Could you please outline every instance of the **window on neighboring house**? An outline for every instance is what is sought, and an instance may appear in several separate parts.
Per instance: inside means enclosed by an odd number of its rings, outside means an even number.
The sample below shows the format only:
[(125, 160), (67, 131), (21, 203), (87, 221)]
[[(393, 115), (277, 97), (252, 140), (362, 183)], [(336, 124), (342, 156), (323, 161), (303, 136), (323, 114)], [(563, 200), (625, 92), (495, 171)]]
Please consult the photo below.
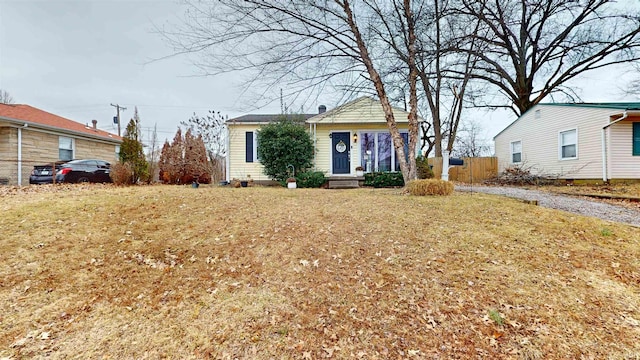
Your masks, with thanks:
[(72, 160), (74, 157), (74, 142), (72, 138), (71, 138), (60, 136), (59, 139), (59, 159), (62, 160)]
[(115, 159), (118, 160), (120, 159), (120, 145), (115, 145)]
[(516, 163), (521, 163), (522, 161), (522, 142), (520, 141), (514, 141), (512, 142), (511, 143), (511, 162), (515, 164)]
[(563, 131), (559, 133), (560, 153), (560, 159), (573, 159), (577, 158), (577, 129), (573, 129), (571, 130)]
[(246, 132), (245, 135), (246, 140), (245, 144), (246, 154), (246, 162), (251, 163), (259, 161), (257, 153), (257, 134), (252, 131), (250, 132)]
[(632, 130), (633, 128), (632, 135), (632, 155), (635, 156), (640, 156), (640, 122), (636, 122), (632, 123)]

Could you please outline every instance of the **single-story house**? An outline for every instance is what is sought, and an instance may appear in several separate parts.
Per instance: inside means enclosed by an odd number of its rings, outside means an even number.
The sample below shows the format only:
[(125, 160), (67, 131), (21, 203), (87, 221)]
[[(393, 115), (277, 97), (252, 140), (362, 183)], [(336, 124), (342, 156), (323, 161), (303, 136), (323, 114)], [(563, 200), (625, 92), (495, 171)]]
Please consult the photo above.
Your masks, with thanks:
[(18, 104), (0, 104), (0, 184), (15, 185), (29, 185), (29, 177), (34, 165), (40, 165), (62, 160), (68, 160), (82, 158), (93, 158), (113, 162), (117, 161), (122, 138), (97, 128), (97, 121), (93, 120), (91, 126), (67, 119), (28, 105)]
[(519, 166), (530, 168), (533, 174), (557, 176), (561, 179), (572, 180), (621, 180), (640, 179), (640, 103), (552, 103), (536, 105), (517, 119), (494, 137), (499, 173), (510, 167)]
[[(314, 144), (315, 152), (313, 171), (323, 171), (328, 177), (356, 177), (356, 167), (362, 166), (366, 172), (379, 171), (399, 171), (399, 163), (392, 145), (391, 138), (380, 101), (367, 97), (361, 97), (329, 111), (321, 105), (317, 114), (293, 115), (303, 116)], [(251, 178), (258, 181), (269, 180), (263, 173), (263, 169), (257, 157), (256, 133), (262, 125), (278, 119), (281, 115), (246, 115), (227, 121), (228, 133), (227, 180)], [(400, 131), (406, 143), (408, 138), (408, 112), (398, 108), (393, 108), (394, 115)]]

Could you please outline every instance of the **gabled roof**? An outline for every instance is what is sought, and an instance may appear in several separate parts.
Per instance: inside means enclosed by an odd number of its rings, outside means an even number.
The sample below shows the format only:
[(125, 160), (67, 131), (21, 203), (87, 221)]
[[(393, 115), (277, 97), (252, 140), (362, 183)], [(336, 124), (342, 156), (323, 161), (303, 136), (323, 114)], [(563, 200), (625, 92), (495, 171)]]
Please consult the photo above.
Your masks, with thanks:
[(114, 134), (79, 123), (28, 105), (20, 104), (0, 104), (0, 122), (7, 122), (22, 126), (26, 124), (33, 127), (85, 136), (116, 142), (121, 142), (122, 138)]
[(564, 107), (583, 108), (587, 108), (608, 109), (620, 111), (632, 110), (633, 111), (640, 110), (640, 102), (610, 102), (608, 103), (538, 103), (521, 115), (493, 137), (494, 141), (497, 137), (508, 129), (522, 118), (527, 114), (535, 109), (540, 106), (551, 106)]
[[(326, 112), (318, 114), (306, 121), (308, 123), (386, 123), (385, 117), (381, 102), (372, 98), (367, 96), (363, 96), (352, 101), (344, 104)], [(408, 112), (403, 109), (396, 107), (392, 108), (396, 122), (408, 122)]]
[[(280, 114), (248, 114), (235, 118), (227, 120), (226, 124), (264, 124), (278, 120), (284, 115)], [(287, 114), (286, 117), (295, 119), (301, 116), (306, 120), (318, 114)]]

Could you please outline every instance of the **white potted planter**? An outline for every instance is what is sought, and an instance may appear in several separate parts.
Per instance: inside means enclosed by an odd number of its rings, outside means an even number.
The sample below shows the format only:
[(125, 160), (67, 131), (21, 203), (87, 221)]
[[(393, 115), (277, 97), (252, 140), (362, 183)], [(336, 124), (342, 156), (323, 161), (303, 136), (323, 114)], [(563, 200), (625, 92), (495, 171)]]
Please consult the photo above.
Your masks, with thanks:
[(356, 172), (356, 176), (360, 177), (364, 176), (364, 168), (360, 166), (359, 166), (355, 168)]
[(289, 189), (293, 189), (297, 188), (296, 178), (291, 177), (287, 179), (287, 188)]

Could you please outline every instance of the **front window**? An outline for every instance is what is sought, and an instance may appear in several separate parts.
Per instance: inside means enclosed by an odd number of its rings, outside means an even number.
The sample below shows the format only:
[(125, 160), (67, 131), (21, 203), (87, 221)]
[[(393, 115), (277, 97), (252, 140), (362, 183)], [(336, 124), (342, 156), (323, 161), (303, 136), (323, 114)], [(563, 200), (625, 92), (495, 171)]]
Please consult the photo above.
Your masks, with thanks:
[(511, 142), (511, 162), (515, 164), (517, 163), (521, 163), (522, 161), (522, 142), (520, 141), (513, 141), (515, 142)]
[[(359, 137), (361, 154), (361, 166), (368, 172), (380, 172), (399, 171), (400, 167), (396, 152), (393, 149), (392, 138), (390, 132), (362, 132)], [(401, 135), (405, 143), (405, 154), (408, 147), (408, 134), (402, 131)]]
[(572, 159), (577, 158), (577, 129), (573, 129), (566, 131), (560, 132), (560, 155), (561, 159)]
[(59, 159), (62, 160), (72, 160), (73, 158), (73, 147), (74, 143), (72, 138), (71, 138), (60, 136), (59, 139)]

